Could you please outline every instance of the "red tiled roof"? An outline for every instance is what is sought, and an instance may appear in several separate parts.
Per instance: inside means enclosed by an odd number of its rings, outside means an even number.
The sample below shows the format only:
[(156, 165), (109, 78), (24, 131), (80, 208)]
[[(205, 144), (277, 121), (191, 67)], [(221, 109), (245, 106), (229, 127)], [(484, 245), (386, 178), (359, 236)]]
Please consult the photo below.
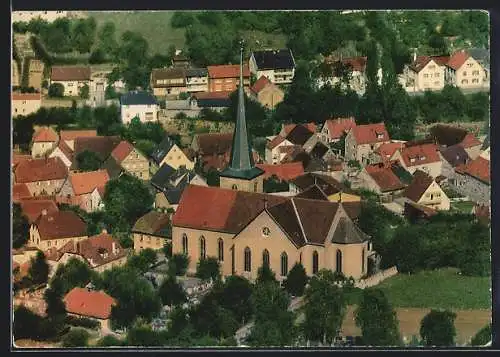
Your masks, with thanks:
[(23, 154), (13, 153), (12, 160), (12, 165), (15, 166), (21, 162), (26, 161), (32, 159), (31, 155), (27, 155)]
[(221, 91), (219, 92), (201, 92), (193, 94), (193, 98), (194, 96), (197, 100), (204, 99), (229, 99), (231, 94), (232, 94), (232, 91)]
[(72, 211), (59, 211), (45, 215), (41, 214), (35, 223), (38, 228), (41, 240), (76, 237), (86, 236), (86, 224), (77, 214)]
[(326, 123), (329, 133), (329, 137), (332, 139), (340, 139), (344, 133), (346, 133), (352, 128), (356, 126), (355, 119), (353, 116), (348, 118), (339, 118), (326, 120), (325, 125)]
[(43, 210), (46, 210), (48, 214), (51, 214), (59, 211), (59, 210), (56, 204), (53, 200), (29, 200), (31, 199), (26, 200), (20, 199), (20, 206), (23, 213), (28, 219), (30, 224), (34, 222), (41, 215)]
[(195, 136), (198, 146), (198, 150), (200, 154), (205, 155), (221, 154), (231, 150), (232, 145), (233, 133), (205, 133), (203, 134), (199, 134)]
[(275, 136), (273, 139), (268, 142), (266, 146), (270, 149), (272, 150), (273, 149), (278, 145), (287, 139), (285, 139), (285, 138), (280, 135)]
[(58, 145), (59, 150), (65, 155), (68, 160), (72, 161), (73, 156), (73, 152), (69, 146), (68, 146), (64, 140), (60, 140), (59, 144)]
[(265, 76), (263, 74), (254, 84), (251, 88), (252, 91), (257, 94), (268, 85), (273, 83)]
[(112, 306), (116, 304), (116, 300), (104, 292), (100, 291), (90, 291), (84, 288), (75, 287), (64, 297), (64, 301), (67, 312), (79, 315), (101, 319), (108, 319), (110, 316)]
[(375, 152), (379, 154), (383, 160), (389, 160), (394, 154), (397, 150), (401, 150), (404, 146), (404, 143), (400, 142), (392, 142), (388, 143), (385, 143), (379, 146), (375, 151)]
[(280, 179), (286, 181), (293, 179), (304, 174), (304, 170), (302, 162), (293, 162), (287, 163), (274, 165), (270, 164), (256, 164), (256, 166), (264, 171), (263, 179), (265, 179), (270, 177), (274, 175)]
[[(93, 267), (105, 264), (112, 261), (119, 259), (126, 256), (127, 252), (120, 244), (118, 240), (112, 237), (110, 234), (103, 232), (103, 233), (89, 237), (88, 239), (83, 240), (78, 243), (77, 248), (78, 253), (84, 257)], [(114, 251), (112, 250), (114, 245)]]
[(394, 173), (389, 165), (379, 164), (375, 164), (373, 165), (369, 165), (365, 167), (366, 171), (370, 176), (377, 184), (382, 192), (386, 192), (398, 190), (403, 189), (405, 186), (400, 180)]
[(409, 67), (413, 70), (418, 73), (419, 72), (431, 61), (431, 58), (428, 56), (417, 56), (416, 59)]
[(450, 56), (431, 56), (431, 57), (437, 65), (443, 66), (447, 64), (450, 58)]
[(345, 58), (341, 61), (344, 65), (348, 65), (351, 66), (353, 71), (355, 71), (364, 72), (366, 68), (367, 58), (368, 57), (354, 57), (350, 58)]
[(42, 127), (34, 134), (33, 138), (33, 142), (57, 142), (58, 140), (58, 136), (57, 134), (52, 128), (48, 127)]
[[(353, 135), (358, 145), (363, 144), (368, 144), (389, 141), (390, 139), (384, 123), (378, 123), (374, 124), (358, 125), (352, 128)], [(379, 134), (381, 137), (379, 138)]]
[(91, 71), (90, 67), (74, 66), (53, 66), (51, 73), (51, 81), (74, 81), (91, 80)]
[(125, 141), (121, 141), (113, 150), (111, 153), (112, 157), (119, 163), (121, 163), (134, 149), (134, 147), (129, 142)]
[[(209, 78), (239, 78), (240, 74), (240, 65), (215, 65), (213, 66), (209, 66), (207, 67)], [(243, 77), (250, 77), (250, 71), (248, 65), (243, 65)]]
[(470, 161), (466, 164), (459, 165), (455, 170), (461, 174), (466, 174), (473, 177), (478, 179), (490, 185), (490, 161), (480, 156), (474, 160)]
[(12, 100), (41, 100), (41, 93), (12, 93)]
[(408, 147), (406, 147), (401, 150), (401, 155), (404, 162), (407, 167), (415, 166), (437, 162), (441, 161), (440, 157), (438, 153), (438, 149), (437, 145), (433, 144), (424, 144)]
[(80, 195), (92, 192), (95, 188), (105, 186), (109, 180), (109, 176), (107, 170), (99, 170), (95, 171), (76, 173), (70, 173), (69, 178), (74, 191), (74, 195)]
[(62, 160), (58, 157), (53, 158), (49, 158), (35, 159), (24, 161), (18, 164), (15, 170), (15, 177), (16, 183), (23, 183), (52, 180), (63, 179), (67, 176), (68, 171)]
[(464, 138), (461, 143), (458, 144), (464, 148), (469, 148), (482, 145), (482, 144), (473, 134), (469, 133), (464, 137)]
[(450, 58), (447, 64), (447, 66), (455, 70), (461, 69), (460, 68), (470, 56), (466, 51), (462, 50), (462, 51), (455, 52)]
[(78, 137), (96, 137), (97, 135), (97, 131), (95, 130), (61, 130), (60, 132), (60, 136), (61, 140), (63, 140), (68, 141), (73, 140)]
[(22, 198), (31, 197), (31, 194), (26, 184), (22, 183), (15, 183), (13, 186), (12, 194), (13, 198), (13, 202), (19, 202)]

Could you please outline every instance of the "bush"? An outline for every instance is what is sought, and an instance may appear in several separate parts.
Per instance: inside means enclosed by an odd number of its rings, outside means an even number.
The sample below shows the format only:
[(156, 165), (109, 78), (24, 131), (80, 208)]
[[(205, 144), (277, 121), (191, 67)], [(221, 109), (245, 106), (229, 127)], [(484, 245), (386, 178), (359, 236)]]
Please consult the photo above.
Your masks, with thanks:
[(492, 340), (492, 325), (491, 323), (484, 327), (472, 338), (471, 343), (472, 346), (484, 346), (484, 345)]
[(168, 264), (169, 273), (172, 275), (181, 276), (186, 274), (189, 263), (189, 258), (187, 255), (183, 254), (174, 254), (169, 261)]
[(107, 335), (97, 341), (97, 346), (102, 347), (110, 347), (123, 346), (125, 342), (111, 335)]
[(190, 94), (186, 92), (181, 92), (179, 95), (179, 99), (181, 100), (185, 100), (189, 98), (190, 96)]
[(82, 328), (74, 328), (76, 329), (71, 329), (67, 334), (63, 336), (62, 343), (63, 347), (86, 347), (88, 343), (88, 340), (90, 336), (89, 332)]
[(62, 98), (64, 95), (64, 85), (60, 83), (54, 83), (50, 85), (48, 92), (49, 97), (58, 98)]
[(75, 326), (87, 328), (96, 330), (100, 328), (100, 323), (96, 320), (91, 319), (89, 318), (81, 317), (81, 318), (69, 315), (67, 315), (65, 319), (65, 322), (70, 325)]

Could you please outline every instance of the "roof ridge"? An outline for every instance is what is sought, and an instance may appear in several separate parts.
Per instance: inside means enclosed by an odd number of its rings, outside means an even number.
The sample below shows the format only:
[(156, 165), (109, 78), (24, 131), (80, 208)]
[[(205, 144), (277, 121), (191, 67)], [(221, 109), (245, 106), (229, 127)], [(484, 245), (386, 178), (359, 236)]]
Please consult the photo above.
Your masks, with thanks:
[(293, 196), (290, 200), (294, 209), (294, 211), (297, 217), (299, 225), (301, 229), (306, 244), (310, 242), (309, 241), (305, 233), (305, 231), (299, 214), (295, 203), (294, 197)]

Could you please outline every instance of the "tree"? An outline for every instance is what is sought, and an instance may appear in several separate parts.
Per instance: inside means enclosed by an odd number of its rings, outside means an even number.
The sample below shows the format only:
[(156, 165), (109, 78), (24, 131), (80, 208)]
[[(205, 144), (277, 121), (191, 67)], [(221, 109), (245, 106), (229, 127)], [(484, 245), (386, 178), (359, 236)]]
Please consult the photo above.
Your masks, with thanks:
[(197, 267), (196, 276), (203, 280), (208, 280), (210, 279), (214, 281), (220, 279), (220, 264), (217, 258), (213, 257), (207, 257), (206, 259), (202, 259), (198, 262)]
[(454, 324), (456, 314), (447, 310), (443, 311), (440, 311), (432, 309), (421, 321), (420, 334), (426, 346), (454, 346), (455, 343), (456, 331)]
[(13, 334), (15, 340), (24, 339), (35, 339), (39, 338), (38, 333), (42, 321), (42, 317), (35, 313), (30, 310), (23, 305), (20, 305), (14, 308)]
[(285, 289), (293, 296), (302, 296), (304, 292), (306, 284), (307, 284), (308, 280), (305, 269), (301, 263), (296, 263), (289, 272), (284, 284)]
[(256, 284), (268, 282), (278, 283), (275, 277), (275, 273), (272, 271), (268, 265), (262, 265), (258, 270), (257, 275)]
[(102, 49), (98, 48), (96, 48), (96, 49), (92, 51), (89, 57), (89, 64), (101, 64), (106, 62), (106, 58), (105, 54)]
[(176, 306), (180, 305), (188, 300), (185, 292), (181, 285), (176, 281), (175, 277), (169, 277), (164, 280), (160, 286), (159, 290), (159, 294), (163, 305)]
[(365, 344), (371, 346), (395, 346), (401, 344), (399, 332), (399, 325), (396, 314), (382, 290), (374, 288), (369, 288), (364, 290), (359, 306), (355, 313), (355, 317), (356, 325), (360, 327), (362, 331), (362, 339)]
[(89, 99), (90, 90), (88, 85), (86, 84), (79, 89), (79, 94), (80, 98), (85, 99)]
[(219, 187), (220, 185), (220, 174), (218, 170), (212, 167), (210, 167), (206, 175), (206, 181), (209, 187), (210, 186)]
[(112, 335), (105, 335), (100, 339), (98, 340), (96, 345), (100, 347), (112, 347), (123, 346), (125, 342), (117, 338)]
[(279, 179), (276, 175), (272, 175), (272, 176), (264, 180), (263, 185), (264, 192), (269, 193), (280, 192), (284, 192), (289, 190), (289, 185), (286, 181)]
[(149, 270), (151, 266), (155, 264), (157, 260), (157, 254), (152, 248), (147, 248), (142, 250), (137, 254), (135, 254), (129, 257), (127, 263), (128, 266), (139, 271), (143, 273)]
[(89, 53), (93, 45), (96, 33), (96, 23), (94, 17), (90, 17), (86, 19), (81, 19), (77, 20), (73, 27), (72, 32), (72, 40), (74, 48), (80, 53)]
[(169, 273), (173, 276), (181, 276), (185, 274), (189, 265), (189, 258), (187, 255), (183, 254), (175, 254), (169, 259), (168, 266)]
[(33, 124), (34, 126), (34, 120), (29, 117), (19, 116), (12, 122), (13, 128), (13, 134), (12, 139), (14, 145), (19, 145), (19, 147), (27, 151), (29, 151), (31, 141), (34, 131)]
[(52, 83), (49, 87), (48, 93), (49, 97), (58, 98), (62, 98), (64, 95), (64, 91), (65, 89), (63, 84), (59, 83)]
[(13, 233), (13, 248), (17, 249), (23, 246), (27, 241), (29, 236), (29, 232), (30, 226), (27, 218), (22, 212), (20, 205), (17, 203), (13, 203), (13, 214), (12, 212), (13, 219), (12, 223)]
[(49, 266), (46, 261), (45, 254), (39, 250), (35, 258), (31, 258), (30, 265), (28, 272), (29, 276), (31, 280), (34, 284), (43, 284), (47, 283), (49, 272)]
[(90, 335), (87, 330), (86, 330), (82, 328), (76, 328), (72, 329), (63, 337), (62, 342), (63, 347), (86, 347), (88, 344), (88, 342)]
[(172, 243), (170, 241), (166, 241), (163, 248), (163, 252), (166, 258), (168, 259), (172, 257)]
[(105, 90), (105, 98), (106, 100), (115, 99), (119, 98), (119, 96), (116, 91), (114, 87), (110, 84), (109, 83)]
[(473, 346), (483, 346), (492, 340), (492, 324), (490, 323), (482, 328), (472, 339), (470, 344)]
[(76, 159), (79, 170), (84, 171), (95, 171), (99, 169), (100, 168), (102, 163), (100, 159), (96, 153), (91, 151), (85, 150), (76, 155)]
[[(132, 223), (149, 211), (153, 205), (154, 199), (149, 189), (138, 178), (128, 175), (123, 175), (118, 178), (110, 180), (106, 183), (105, 192), (103, 200), (105, 206), (106, 212), (110, 219), (115, 224), (116, 230), (128, 231)], [(137, 197), (141, 198), (139, 201)]]
[(99, 32), (99, 48), (105, 53), (113, 57), (114, 57), (118, 48), (118, 44), (116, 40), (116, 30), (115, 25), (112, 21), (107, 21), (101, 28)]
[(305, 320), (302, 325), (304, 336), (309, 340), (316, 341), (320, 341), (324, 344), (333, 342), (339, 331), (343, 321), (346, 309), (346, 301), (342, 290), (336, 283), (336, 278), (332, 271), (326, 270), (320, 270), (317, 275), (310, 280), (310, 284), (305, 293), (305, 303), (304, 308)]
[(254, 311), (252, 299), (251, 298), (253, 289), (251, 283), (243, 277), (233, 275), (226, 278), (222, 290), (218, 299), (219, 305), (231, 311), (238, 322), (242, 324), (249, 321)]
[(65, 18), (59, 18), (47, 26), (40, 29), (40, 35), (44, 43), (49, 51), (57, 53), (67, 53), (72, 51), (73, 47), (71, 28), (71, 23), (69, 19)]

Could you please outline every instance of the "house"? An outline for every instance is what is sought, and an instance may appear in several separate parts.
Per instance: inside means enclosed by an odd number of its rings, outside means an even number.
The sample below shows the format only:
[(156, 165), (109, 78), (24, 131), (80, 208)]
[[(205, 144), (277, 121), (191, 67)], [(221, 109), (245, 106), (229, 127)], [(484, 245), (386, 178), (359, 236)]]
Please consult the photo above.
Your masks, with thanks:
[(434, 216), (438, 213), (435, 209), (422, 205), (416, 203), (411, 201), (404, 202), (404, 207), (403, 214), (408, 220), (414, 224), (419, 222), (423, 220), (427, 220)]
[(172, 95), (173, 96), (178, 96), (180, 93), (187, 92), (186, 81), (186, 72), (184, 68), (178, 68), (174, 67), (170, 68), (153, 69), (151, 73), (150, 84), (152, 89), (155, 96), (163, 97)]
[(445, 76), (447, 83), (462, 89), (473, 88), (480, 88), (485, 86), (485, 82), (489, 81), (488, 80), (484, 69), (465, 49), (454, 53), (450, 58), (446, 65)]
[(43, 209), (42, 213), (34, 223), (30, 226), (30, 236), (28, 244), (44, 251), (52, 247), (61, 247), (71, 241), (77, 242), (87, 238), (87, 228), (86, 224), (77, 214), (72, 211), (61, 211), (50, 213)]
[(16, 117), (20, 115), (26, 116), (30, 114), (35, 113), (40, 109), (41, 105), (41, 93), (12, 93), (12, 118)]
[(73, 152), (69, 146), (67, 145), (65, 141), (61, 140), (60, 140), (58, 145), (53, 150), (49, 155), (49, 158), (53, 158), (57, 157), (62, 160), (65, 165), (69, 170), (71, 166), (72, 166), (74, 157), (73, 156)]
[[(318, 86), (322, 87), (326, 84), (334, 86), (343, 81), (338, 70), (338, 69), (342, 68), (350, 74), (350, 79), (347, 85), (353, 90), (359, 94), (363, 94), (366, 88), (366, 71), (367, 57), (359, 57), (337, 58), (327, 57), (325, 60), (325, 64), (331, 68), (329, 76), (320, 76), (318, 80)], [(382, 75), (380, 68), (377, 73), (379, 80), (380, 85)]]
[[(124, 171), (142, 180), (149, 180), (150, 176), (149, 169), (149, 160), (129, 142), (125, 141), (121, 141), (113, 150), (111, 154), (104, 164), (104, 166), (110, 173), (113, 178), (120, 174), (115, 172), (114, 167), (119, 166), (119, 171)], [(114, 161), (115, 162), (110, 164), (110, 161)]]
[(32, 197), (32, 195), (28, 187), (25, 183), (14, 183), (12, 187), (12, 202), (15, 203), (19, 203), (22, 199)]
[(423, 171), (418, 170), (413, 173), (413, 179), (410, 185), (404, 190), (403, 196), (418, 204), (437, 210), (450, 210), (450, 201), (446, 194), (435, 180), (435, 179)]
[(60, 136), (61, 141), (64, 141), (67, 146), (72, 150), (74, 150), (74, 142), (76, 138), (96, 137), (97, 135), (97, 131), (95, 130), (61, 130), (59, 134)]
[(164, 163), (175, 169), (177, 169), (182, 166), (190, 170), (194, 169), (195, 162), (191, 160), (189, 153), (188, 154), (186, 150), (182, 150), (174, 141), (174, 140), (167, 136), (158, 146), (155, 150), (151, 155), (154, 163), (160, 168)]
[[(268, 140), (266, 144), (265, 154), (266, 162), (269, 164), (277, 164), (281, 162), (287, 153), (287, 151), (282, 149), (286, 148), (290, 148), (294, 145), (289, 141), (281, 135), (266, 138)], [(298, 147), (301, 148), (301, 146)]]
[(438, 145), (442, 147), (447, 147), (458, 144), (463, 147), (470, 157), (474, 159), (478, 157), (482, 149), (482, 144), (473, 133), (469, 132), (465, 129), (448, 125), (438, 124), (431, 128), (429, 137)]
[(469, 161), (467, 164), (462, 164), (456, 167), (455, 170), (456, 174), (454, 179), (449, 181), (454, 189), (463, 195), (468, 197), (475, 202), (489, 205), (491, 201), (491, 190), (490, 167), (490, 161), (483, 158), (483, 157), (479, 157), (474, 160)]
[(33, 224), (38, 218), (44, 210), (49, 214), (51, 214), (59, 211), (58, 207), (54, 201), (49, 199), (36, 199), (28, 198), (26, 199), (21, 199), (19, 203), (21, 210), (23, 214), (28, 220), (29, 224)]
[(31, 151), (32, 158), (39, 158), (50, 152), (57, 144), (59, 140), (58, 134), (50, 127), (40, 127), (33, 135)]
[(465, 164), (470, 161), (470, 157), (462, 146), (458, 144), (447, 147), (443, 147), (439, 149), (439, 152), (442, 164), (441, 175), (448, 178), (453, 178), (455, 173), (455, 168), (460, 165)]
[(58, 192), (62, 186), (68, 174), (67, 168), (59, 158), (42, 158), (40, 159), (33, 159), (19, 163), (16, 167), (14, 173), (15, 183), (22, 184), (26, 184), (32, 196), (38, 196), (43, 194), (48, 195), (52, 195)]
[(476, 159), (480, 154), (481, 152), (482, 143), (471, 133), (467, 133), (465, 137), (463, 139), (458, 145), (462, 146), (472, 160)]
[(93, 171), (76, 173), (71, 173), (69, 174), (58, 195), (64, 198), (72, 198), (73, 204), (78, 204), (85, 212), (93, 212), (99, 209), (102, 205), (100, 197), (92, 196), (93, 191), (98, 188), (104, 188), (110, 178), (106, 170)]
[(314, 275), (321, 269), (329, 269), (357, 279), (371, 272), (373, 268), (372, 259), (375, 254), (371, 247), (370, 238), (359, 229), (353, 221), (356, 217), (354, 213), (344, 207), (343, 203), (297, 198), (290, 198), (274, 195), (191, 185), (186, 188), (180, 202), (178, 209), (173, 218), (172, 239), (172, 254), (186, 254), (190, 259), (188, 272), (195, 272), (198, 261), (207, 257), (216, 257), (220, 262), (222, 275), (227, 276), (236, 274), (252, 280), (256, 279), (258, 268), (265, 264), (275, 271), (279, 280), (284, 279), (293, 265), (297, 262), (302, 263), (308, 276)]
[(32, 156), (28, 154), (22, 154), (14, 152), (12, 153), (12, 157), (11, 166), (13, 170), (14, 170), (16, 166), (20, 163), (24, 161), (27, 161), (32, 159)]
[[(235, 91), (238, 87), (239, 83), (240, 71), (240, 65), (217, 65), (213, 66), (207, 66), (208, 76), (208, 82), (209, 92), (219, 92), (223, 91), (227, 92), (231, 92)], [(243, 73), (243, 83), (247, 88), (250, 84), (250, 71), (248, 66), (244, 66)]]
[(484, 81), (484, 86), (489, 88), (490, 84), (490, 52), (488, 49), (480, 48), (469, 48), (468, 51), (469, 55), (475, 59), (484, 69), (485, 74)]
[(286, 147), (298, 147), (303, 151), (309, 153), (314, 147), (318, 139), (315, 134), (316, 126), (311, 123), (306, 124), (295, 124), (283, 125), (281, 132), (276, 136), (267, 137), (266, 149), (265, 153), (266, 163), (271, 164), (282, 163), (286, 155), (289, 154), (291, 149)]
[(202, 92), (206, 92), (209, 90), (208, 83), (208, 72), (206, 68), (188, 68), (185, 70), (186, 84), (186, 92), (191, 93)]
[(358, 176), (362, 181), (360, 187), (376, 193), (380, 196), (383, 202), (392, 202), (395, 197), (399, 197), (411, 179), (412, 178), (410, 173), (393, 161), (394, 162), (381, 163), (373, 164), (365, 166)]
[(274, 84), (265, 76), (261, 76), (254, 84), (251, 88), (251, 94), (254, 100), (258, 102), (263, 106), (270, 109), (274, 109), (279, 103), (283, 101), (284, 97), (284, 93), (278, 86)]
[(35, 59), (30, 59), (29, 63), (28, 86), (28, 87), (32, 87), (38, 90), (41, 90), (42, 86), (43, 75), (44, 69), (44, 64), (41, 60)]
[(382, 163), (386, 162), (393, 161), (395, 156), (398, 151), (399, 154), (405, 146), (406, 141), (398, 141), (392, 140), (391, 142), (382, 144), (374, 151), (374, 155), (372, 157), (373, 164), (378, 163)]
[(352, 128), (356, 126), (355, 117), (350, 117), (348, 118), (343, 118), (329, 119), (325, 121), (320, 132), (320, 136), (324, 142), (329, 143), (335, 143), (340, 141), (342, 137), (346, 135)]
[(63, 85), (64, 89), (64, 96), (78, 96), (80, 89), (86, 85), (90, 87), (91, 75), (91, 71), (90, 67), (82, 66), (53, 66), (51, 70), (50, 85), (57, 83)]
[(418, 144), (413, 146), (405, 146), (402, 150), (395, 153), (394, 158), (400, 162), (403, 167), (412, 174), (417, 170), (423, 171), (435, 178), (441, 175), (442, 169), (442, 163), (438, 148), (438, 146), (434, 144)]
[(293, 129), (298, 125), (303, 126), (307, 129), (313, 134), (317, 132), (318, 130), (317, 125), (313, 122), (308, 122), (310, 123), (297, 124), (291, 123), (293, 124), (282, 124), (281, 132), (278, 134), (284, 137), (288, 136)]
[(341, 201), (342, 203), (357, 202), (361, 202), (361, 197), (353, 192), (353, 191), (334, 178), (325, 174), (311, 173), (307, 173), (290, 181), (290, 192), (300, 198), (315, 198), (317, 192), (320, 191), (322, 196), (326, 197), (326, 200), (333, 202), (337, 202)]
[(151, 211), (146, 214), (137, 220), (131, 231), (133, 235), (134, 245), (134, 251), (138, 253), (142, 250), (148, 248), (158, 250), (163, 248), (167, 240), (171, 238), (171, 228), (169, 216), (167, 214)]
[(20, 78), (18, 65), (16, 61), (12, 59), (11, 64), (11, 73), (12, 71), (11, 80), (11, 86), (14, 87), (19, 87), (20, 85)]
[(260, 78), (263, 76), (267, 77), (271, 83), (279, 85), (280, 84), (290, 84), (292, 81), (294, 76), (296, 64), (291, 49), (282, 49), (276, 50), (270, 49), (272, 50), (253, 51), (250, 57), (249, 64), (250, 71), (256, 78)]
[(93, 291), (87, 288), (75, 287), (65, 295), (63, 301), (65, 305), (66, 312), (71, 316), (87, 318), (97, 320), (100, 324), (101, 329), (109, 330), (110, 326), (109, 321), (111, 314), (112, 307), (118, 303), (114, 299), (103, 291)]
[(416, 92), (429, 90), (434, 91), (438, 91), (443, 89), (445, 84), (445, 72), (446, 64), (449, 60), (449, 56), (416, 56), (416, 53), (411, 64), (406, 66), (404, 70), (404, 75), (406, 79), (405, 89), (410, 92)]
[(264, 171), (263, 178), (264, 180), (269, 178), (275, 175), (279, 180), (286, 181), (292, 180), (304, 174), (304, 168), (302, 162), (290, 162), (292, 163), (276, 164), (277, 165), (269, 164), (256, 164), (256, 168), (257, 167)]
[(176, 68), (186, 68), (190, 67), (190, 63), (188, 58), (180, 53), (177, 53), (172, 59), (172, 66)]
[(217, 92), (198, 92), (193, 94), (190, 101), (190, 105), (195, 108), (201, 109), (206, 108), (217, 111), (221, 111), (227, 108), (231, 105), (231, 101), (230, 97), (232, 93), (231, 91), (221, 91)]
[(76, 159), (80, 154), (86, 151), (94, 153), (99, 158), (101, 162), (103, 162), (110, 157), (111, 153), (117, 146), (121, 141), (120, 136), (98, 136), (96, 137), (79, 137), (75, 138), (74, 143), (74, 148), (73, 156), (74, 158), (71, 169), (74, 170), (78, 170), (78, 162)]
[(131, 91), (121, 96), (120, 99), (121, 119), (124, 124), (129, 124), (134, 118), (138, 118), (142, 122), (149, 122), (158, 120), (159, 105), (155, 97), (148, 92), (142, 91)]
[(374, 151), (382, 144), (390, 142), (390, 138), (384, 123), (382, 123), (359, 125), (352, 127), (348, 133), (345, 140), (345, 157), (347, 161), (355, 160), (364, 165), (368, 164), (371, 162)]
[(197, 158), (201, 160), (202, 166), (208, 170), (210, 166), (222, 171), (225, 164), (226, 166), (228, 160), (227, 153), (231, 151), (233, 137), (233, 133), (205, 133), (201, 134), (195, 134), (191, 147), (196, 154)]

